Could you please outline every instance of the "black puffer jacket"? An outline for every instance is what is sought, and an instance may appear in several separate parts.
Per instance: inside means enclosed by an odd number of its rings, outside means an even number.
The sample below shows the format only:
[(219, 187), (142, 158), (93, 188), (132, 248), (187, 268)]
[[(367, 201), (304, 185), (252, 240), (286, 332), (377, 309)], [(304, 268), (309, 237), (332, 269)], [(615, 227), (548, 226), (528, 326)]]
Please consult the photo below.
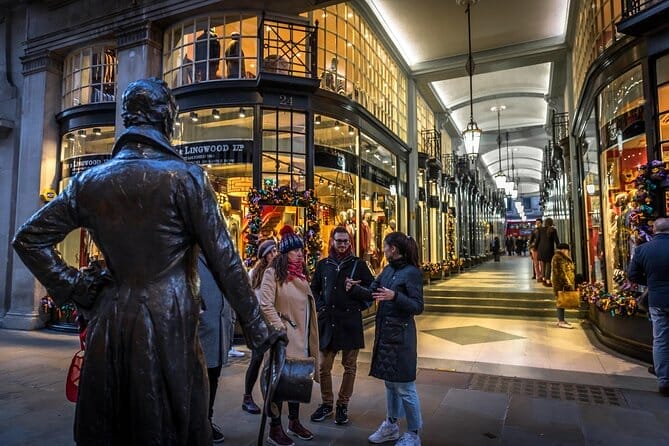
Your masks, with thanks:
[(345, 291), (345, 281), (347, 277), (357, 280), (361, 280), (361, 285), (367, 287), (375, 280), (366, 263), (357, 257), (350, 255), (340, 262), (331, 256), (318, 262), (311, 284), (311, 289), (316, 301), (318, 320), (320, 344), (320, 349), (339, 350), (350, 350), (364, 348), (363, 324), (361, 311), (368, 307), (368, 302), (354, 297)]
[(376, 328), (370, 375), (390, 382), (410, 382), (416, 380), (417, 356), (417, 337), (414, 316), (423, 312), (423, 293), (422, 272), (416, 267), (408, 264), (402, 259), (391, 261), (368, 289), (357, 286), (352, 289), (354, 295), (366, 299), (372, 299), (370, 291), (382, 286), (391, 289), (396, 292), (395, 299), (388, 301), (382, 301), (379, 305), (376, 317)]

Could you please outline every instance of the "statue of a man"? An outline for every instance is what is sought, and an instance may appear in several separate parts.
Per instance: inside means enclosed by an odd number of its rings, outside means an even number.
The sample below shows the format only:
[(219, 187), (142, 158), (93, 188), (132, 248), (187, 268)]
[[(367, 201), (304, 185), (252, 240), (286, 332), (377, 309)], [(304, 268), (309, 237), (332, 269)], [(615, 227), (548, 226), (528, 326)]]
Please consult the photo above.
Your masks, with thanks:
[[(206, 369), (197, 335), (198, 315), (201, 310), (197, 269), (198, 245), (202, 252), (219, 287), (239, 316), (249, 347), (262, 349), (283, 338), (285, 333), (268, 325), (262, 315), (240, 258), (234, 249), (209, 181), (201, 167), (182, 160), (169, 141), (178, 109), (173, 95), (162, 80), (153, 78), (132, 82), (122, 96), (122, 115), (126, 129), (113, 148), (112, 159), (75, 177), (58, 197), (43, 207), (20, 228), (12, 244), (25, 264), (46, 288), (57, 305), (71, 299), (85, 310), (89, 320), (85, 360), (81, 375), (74, 427), (75, 440), (78, 445), (212, 445), (212, 435), (208, 418), (208, 389)], [(103, 254), (107, 270), (79, 270), (64, 263), (54, 247), (72, 230), (83, 227), (88, 230)]]

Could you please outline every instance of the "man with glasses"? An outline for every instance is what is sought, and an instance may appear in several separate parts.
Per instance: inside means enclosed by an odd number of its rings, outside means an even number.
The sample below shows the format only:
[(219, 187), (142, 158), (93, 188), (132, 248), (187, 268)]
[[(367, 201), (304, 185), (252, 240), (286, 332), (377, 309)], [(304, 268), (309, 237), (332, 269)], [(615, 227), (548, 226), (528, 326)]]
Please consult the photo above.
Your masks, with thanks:
[(328, 257), (319, 261), (312, 279), (311, 288), (317, 305), (321, 355), (319, 372), (322, 403), (311, 416), (311, 420), (317, 422), (322, 421), (332, 415), (334, 399), (331, 372), (335, 357), (340, 350), (342, 354), (342, 364), (344, 372), (336, 404), (335, 423), (341, 425), (348, 423), (348, 403), (353, 391), (359, 349), (364, 348), (362, 311), (368, 307), (367, 303), (353, 298), (346, 292), (345, 283), (347, 277), (360, 282), (361, 286), (368, 287), (374, 278), (365, 261), (353, 255), (350, 234), (344, 226), (338, 226), (333, 230)]

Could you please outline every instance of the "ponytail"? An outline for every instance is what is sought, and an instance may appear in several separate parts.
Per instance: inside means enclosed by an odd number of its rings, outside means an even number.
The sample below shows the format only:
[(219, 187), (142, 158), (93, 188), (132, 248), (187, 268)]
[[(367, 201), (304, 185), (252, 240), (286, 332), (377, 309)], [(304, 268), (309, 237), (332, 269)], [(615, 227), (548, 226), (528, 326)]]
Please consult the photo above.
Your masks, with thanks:
[(415, 239), (401, 232), (397, 231), (389, 234), (385, 237), (384, 242), (388, 245), (397, 247), (401, 256), (410, 264), (416, 267), (419, 267), (418, 247)]

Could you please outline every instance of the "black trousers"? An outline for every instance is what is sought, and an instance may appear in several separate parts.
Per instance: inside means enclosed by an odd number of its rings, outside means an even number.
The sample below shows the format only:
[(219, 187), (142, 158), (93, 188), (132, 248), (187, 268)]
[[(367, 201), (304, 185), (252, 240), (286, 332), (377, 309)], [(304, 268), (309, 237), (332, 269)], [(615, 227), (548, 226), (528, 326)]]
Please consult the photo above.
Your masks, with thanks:
[[(292, 402), (288, 402), (288, 412), (289, 410), (288, 419), (291, 420), (295, 420), (299, 418), (299, 403)], [(283, 402), (278, 402), (280, 403), (276, 403), (278, 407), (279, 415), (278, 417), (272, 417), (270, 423), (271, 426), (281, 425), (281, 414)]]
[(217, 391), (219, 378), (222, 370), (222, 366), (216, 367), (207, 369), (209, 384), (209, 419), (211, 420), (213, 413), (213, 407)]

